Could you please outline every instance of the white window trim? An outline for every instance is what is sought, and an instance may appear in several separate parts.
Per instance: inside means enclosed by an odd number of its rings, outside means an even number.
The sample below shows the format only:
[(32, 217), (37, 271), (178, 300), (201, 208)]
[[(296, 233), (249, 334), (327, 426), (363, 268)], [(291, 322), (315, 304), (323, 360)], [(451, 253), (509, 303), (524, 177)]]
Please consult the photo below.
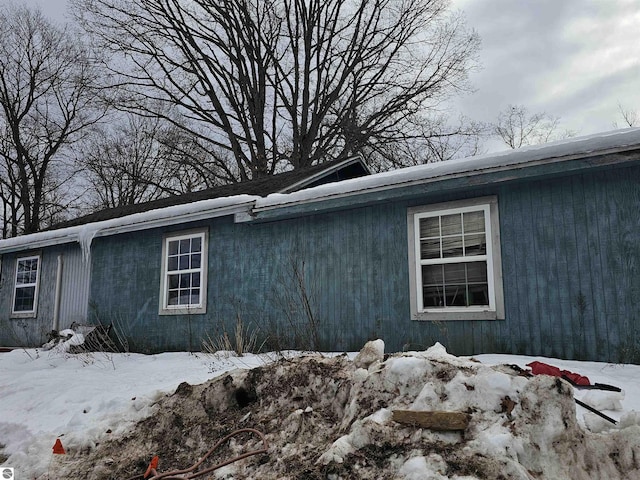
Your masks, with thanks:
[[(42, 257), (40, 253), (38, 253), (25, 256), (16, 257), (11, 308), (11, 318), (34, 318), (37, 316), (39, 292), (40, 275), (42, 268)], [(37, 267), (35, 284), (20, 284), (20, 287), (35, 286), (33, 307), (32, 310), (24, 310), (16, 311), (15, 308), (16, 294), (19, 287), (17, 282), (18, 278), (18, 265), (20, 261), (31, 260), (36, 258), (38, 262)]]
[[(410, 291), (411, 319), (416, 320), (445, 321), (458, 320), (489, 320), (504, 319), (504, 302), (501, 260), (498, 204), (497, 195), (466, 200), (442, 203), (425, 206), (412, 207), (407, 210), (409, 268), (410, 276)], [(485, 226), (487, 237), (487, 256), (474, 257), (474, 259), (486, 259), (489, 290), (489, 306), (423, 308), (422, 283), (422, 273), (420, 257), (419, 219), (429, 216), (480, 210), (485, 210)], [(437, 263), (446, 263), (441, 258)]]
[[(160, 294), (159, 315), (178, 315), (201, 314), (206, 313), (207, 288), (208, 254), (208, 233), (206, 229), (198, 229), (189, 231), (175, 232), (164, 235), (162, 246), (162, 261), (160, 287)], [(168, 284), (167, 280), (168, 276), (168, 242), (195, 237), (200, 237), (202, 240), (202, 244), (200, 276), (200, 303), (187, 306), (180, 305), (176, 306), (168, 305)]]

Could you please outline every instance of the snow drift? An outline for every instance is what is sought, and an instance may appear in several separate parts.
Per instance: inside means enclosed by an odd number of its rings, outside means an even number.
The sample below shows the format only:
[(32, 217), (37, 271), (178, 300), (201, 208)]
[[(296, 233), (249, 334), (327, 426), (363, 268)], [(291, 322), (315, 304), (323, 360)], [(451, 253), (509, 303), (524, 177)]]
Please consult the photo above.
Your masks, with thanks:
[[(269, 443), (269, 453), (251, 457), (217, 470), (214, 478), (241, 479), (448, 479), (468, 480), (477, 479), (640, 479), (640, 427), (633, 422), (621, 422), (628, 426), (605, 433), (592, 433), (577, 423), (572, 386), (560, 379), (546, 376), (526, 377), (510, 366), (491, 366), (449, 355), (439, 344), (424, 352), (413, 352), (384, 356), (382, 342), (368, 344), (353, 361), (346, 355), (331, 358), (315, 355), (279, 361), (249, 370), (235, 370), (201, 385), (181, 384), (173, 393), (157, 401), (154, 413), (123, 435), (82, 451), (70, 452), (61, 478), (126, 479), (143, 473), (153, 455), (159, 455), (159, 473), (193, 465), (221, 437), (240, 428), (255, 428), (264, 433)], [(393, 422), (392, 411), (397, 410), (466, 412), (470, 420), (465, 431), (439, 431)], [(239, 437), (206, 461), (213, 464), (247, 450), (261, 448), (257, 437)]]

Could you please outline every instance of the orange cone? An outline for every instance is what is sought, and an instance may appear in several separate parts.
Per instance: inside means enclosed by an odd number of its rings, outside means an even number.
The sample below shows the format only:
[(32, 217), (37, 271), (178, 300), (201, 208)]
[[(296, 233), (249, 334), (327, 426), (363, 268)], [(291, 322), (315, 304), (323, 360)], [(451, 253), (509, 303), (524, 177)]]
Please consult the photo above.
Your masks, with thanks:
[(61, 439), (57, 439), (53, 447), (53, 454), (66, 454), (66, 452), (60, 440)]

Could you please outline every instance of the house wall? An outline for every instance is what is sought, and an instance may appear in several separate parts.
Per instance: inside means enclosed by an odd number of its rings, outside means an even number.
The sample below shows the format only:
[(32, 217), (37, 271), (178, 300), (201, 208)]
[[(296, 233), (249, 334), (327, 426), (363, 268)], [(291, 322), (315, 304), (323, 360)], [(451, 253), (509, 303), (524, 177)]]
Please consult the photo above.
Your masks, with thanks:
[[(493, 186), (463, 188), (443, 195), (426, 186), (402, 200), (381, 201), (368, 206), (264, 222), (234, 223), (231, 216), (187, 225), (177, 231), (202, 226), (209, 228), (209, 255), (208, 306), (206, 315), (158, 316), (162, 236), (166, 231), (158, 229), (95, 239), (92, 248), (92, 280), (89, 315), (112, 324), (129, 339), (129, 348), (141, 351), (200, 350), (203, 338), (217, 338), (225, 331), (232, 335), (237, 317), (248, 327), (269, 335), (268, 348), (309, 347), (332, 350), (358, 350), (367, 339), (384, 338), (388, 351), (423, 348), (440, 341), (454, 354), (511, 353), (581, 359), (640, 362), (640, 167), (636, 166), (529, 181), (509, 181)], [(506, 320), (421, 322), (410, 320), (406, 213), (407, 207), (496, 194), (499, 202)]]
[[(54, 327), (54, 319), (56, 283), (59, 255), (62, 260), (61, 296), (58, 330), (69, 327), (72, 322), (84, 323), (86, 319), (89, 288), (89, 264), (83, 261), (79, 245), (69, 244), (39, 250), (2, 255), (0, 277), (0, 346), (39, 346), (47, 341), (47, 335)], [(41, 258), (37, 312), (36, 317), (12, 318), (11, 313), (15, 278), (16, 258), (29, 255), (39, 253)]]

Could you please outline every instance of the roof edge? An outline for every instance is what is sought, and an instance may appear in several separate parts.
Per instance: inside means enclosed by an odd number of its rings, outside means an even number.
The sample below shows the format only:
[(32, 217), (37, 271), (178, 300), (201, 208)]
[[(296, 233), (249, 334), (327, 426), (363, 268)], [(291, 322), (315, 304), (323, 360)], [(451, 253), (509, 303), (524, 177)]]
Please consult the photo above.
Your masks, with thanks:
[(157, 209), (108, 220), (41, 232), (0, 240), (0, 254), (4, 254), (24, 250), (32, 250), (50, 246), (78, 242), (84, 249), (90, 245), (93, 238), (143, 230), (235, 214), (250, 212), (259, 196), (240, 195), (231, 197), (224, 197)]
[(360, 163), (367, 173), (372, 174), (366, 163), (362, 155), (358, 153), (328, 168), (286, 187), (278, 192), (276, 193), (283, 194), (291, 193), (301, 189), (319, 179), (329, 175), (345, 167), (356, 163)]
[[(480, 174), (486, 174), (552, 164), (640, 150), (640, 128), (634, 128), (583, 137), (567, 141), (563, 141), (494, 153), (480, 156), (414, 166), (332, 184), (322, 185), (305, 190), (286, 194), (277, 193), (258, 199), (253, 210), (254, 218), (261, 213), (285, 208), (389, 190), (404, 187), (437, 182)], [(632, 137), (634, 142), (617, 145), (606, 145), (599, 148), (578, 148), (587, 145), (597, 139), (619, 136), (623, 138)], [(576, 145), (576, 152), (568, 150), (572, 145)], [(608, 163), (599, 161), (598, 165), (603, 165)]]

